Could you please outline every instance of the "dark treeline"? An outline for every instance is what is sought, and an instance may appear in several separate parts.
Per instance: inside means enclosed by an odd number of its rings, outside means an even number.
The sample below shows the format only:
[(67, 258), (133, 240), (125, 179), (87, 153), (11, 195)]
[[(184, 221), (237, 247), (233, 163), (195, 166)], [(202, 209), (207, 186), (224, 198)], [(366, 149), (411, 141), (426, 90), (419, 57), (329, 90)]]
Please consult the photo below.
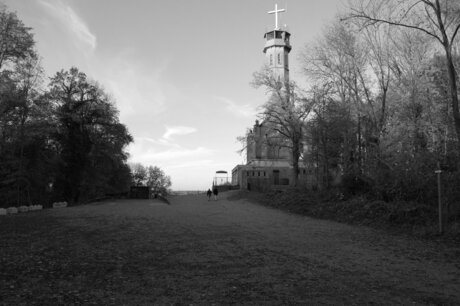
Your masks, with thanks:
[(111, 194), (127, 191), (131, 182), (131, 174), (127, 162), (127, 154), (124, 150), (133, 139), (125, 125), (119, 122), (118, 112), (111, 98), (98, 83), (90, 79), (82, 72), (75, 68), (58, 72), (46, 83), (40, 63), (31, 29), (24, 25), (14, 12), (9, 11), (5, 6), (0, 6), (0, 206), (40, 204), (46, 205), (54, 201), (80, 202)]
[(301, 55), (301, 67), (308, 81), (309, 89), (302, 91), (294, 83), (280, 84), (265, 70), (255, 74), (255, 85), (266, 87), (273, 97), (262, 108), (261, 119), (274, 125), (273, 134), (267, 134), (275, 141), (281, 134), (285, 136), (283, 145), (291, 149), (294, 162), (293, 183), (298, 173), (297, 165), (303, 163), (311, 174), (309, 183), (313, 188), (325, 190), (340, 187), (345, 195), (362, 194), (386, 201), (402, 200), (435, 205), (437, 201), (436, 171), (439, 163), (442, 170), (443, 202), (460, 208), (460, 155), (460, 116), (458, 103), (459, 87), (458, 70), (460, 66), (459, 42), (460, 14), (460, 5), (458, 1), (390, 1), (352, 0), (347, 10), (326, 27), (316, 41), (306, 46)]

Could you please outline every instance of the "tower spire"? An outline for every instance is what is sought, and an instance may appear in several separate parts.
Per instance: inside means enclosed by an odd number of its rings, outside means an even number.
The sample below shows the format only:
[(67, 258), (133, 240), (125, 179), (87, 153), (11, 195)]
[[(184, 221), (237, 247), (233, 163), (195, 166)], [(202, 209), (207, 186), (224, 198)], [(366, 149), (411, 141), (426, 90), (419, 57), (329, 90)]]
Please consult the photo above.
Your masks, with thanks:
[(264, 37), (266, 41), (263, 51), (266, 55), (267, 64), (278, 79), (283, 82), (289, 82), (289, 70), (288, 55), (291, 49), (290, 40), (290, 34), (286, 27), (280, 29), (278, 22), (278, 14), (287, 11), (284, 9), (278, 9), (278, 5), (276, 3), (274, 11), (269, 11), (268, 14), (275, 14), (275, 29), (269, 31), (265, 33)]

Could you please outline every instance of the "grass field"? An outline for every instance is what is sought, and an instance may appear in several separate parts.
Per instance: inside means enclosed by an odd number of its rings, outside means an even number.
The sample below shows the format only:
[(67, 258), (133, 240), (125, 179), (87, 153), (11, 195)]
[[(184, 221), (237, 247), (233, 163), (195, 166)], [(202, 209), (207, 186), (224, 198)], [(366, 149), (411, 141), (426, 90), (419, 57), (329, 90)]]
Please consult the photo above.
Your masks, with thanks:
[(454, 305), (460, 303), (460, 259), (445, 255), (459, 249), (440, 248), (440, 244), (429, 244), (384, 234), (366, 227), (358, 227), (303, 217), (253, 204), (244, 200), (229, 201), (223, 198), (218, 201), (207, 201), (204, 195), (172, 197), (170, 206), (160, 202), (144, 200), (108, 202), (1, 217), (0, 222), (0, 273), (0, 305), (262, 305), (288, 305), (323, 304), (336, 305), (389, 304)]

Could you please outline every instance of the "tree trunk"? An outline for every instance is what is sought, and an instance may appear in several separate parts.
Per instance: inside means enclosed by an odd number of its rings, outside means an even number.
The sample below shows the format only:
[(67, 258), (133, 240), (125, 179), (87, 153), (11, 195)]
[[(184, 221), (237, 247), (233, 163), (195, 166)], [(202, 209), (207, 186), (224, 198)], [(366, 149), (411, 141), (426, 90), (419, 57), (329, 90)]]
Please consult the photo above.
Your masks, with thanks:
[(452, 53), (452, 45), (454, 37), (452, 37), (452, 41), (449, 40), (445, 26), (445, 22), (442, 18), (442, 11), (440, 2), (437, 0), (435, 2), (435, 11), (438, 23), (438, 27), (441, 33), (440, 41), (441, 41), (445, 51), (446, 57), (446, 61), (447, 71), (449, 79), (450, 92), (451, 96), (451, 101), (453, 113), (454, 124), (457, 136), (457, 142), (458, 150), (457, 154), (460, 154), (460, 115), (458, 103), (458, 99), (457, 78), (456, 69), (453, 62)]
[(457, 154), (460, 154), (460, 114), (458, 102), (458, 90), (456, 80), (457, 82), (457, 77), (455, 68), (452, 57), (451, 50), (448, 46), (445, 46), (446, 58), (446, 62), (449, 78), (449, 82), (453, 115), (455, 130), (456, 130), (458, 150)]
[(300, 155), (300, 151), (299, 146), (300, 142), (298, 141), (294, 141), (292, 151), (293, 172), (292, 175), (293, 187), (298, 187), (299, 163)]
[(21, 200), (21, 195), (25, 195), (25, 190), (21, 190), (20, 179), (25, 179), (24, 170), (24, 154), (25, 132), (25, 124), (27, 117), (27, 111), (26, 106), (25, 104), (21, 110), (21, 116), (19, 136), (19, 162), (17, 182), (17, 205), (23, 205), (22, 201)]
[(322, 135), (322, 139), (321, 144), (322, 142), (323, 158), (323, 166), (322, 183), (325, 189), (327, 189), (330, 187), (328, 173), (329, 175), (329, 159), (327, 147), (328, 147), (328, 139), (326, 133), (327, 132), (323, 130), (321, 134)]
[(362, 163), (363, 165), (362, 158), (363, 160), (362, 151), (362, 147), (361, 140), (362, 136), (361, 125), (361, 117), (359, 113), (358, 116), (358, 128), (357, 126), (358, 132), (357, 138), (358, 146), (358, 168), (358, 173), (361, 174), (362, 174)]

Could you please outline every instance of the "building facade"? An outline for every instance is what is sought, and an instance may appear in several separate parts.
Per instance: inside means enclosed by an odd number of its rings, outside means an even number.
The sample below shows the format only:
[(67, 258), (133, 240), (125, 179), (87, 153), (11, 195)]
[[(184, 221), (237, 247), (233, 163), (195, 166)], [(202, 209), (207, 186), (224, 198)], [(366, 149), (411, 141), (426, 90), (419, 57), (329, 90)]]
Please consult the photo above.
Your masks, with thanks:
[[(232, 171), (232, 185), (238, 185), (241, 189), (265, 191), (272, 189), (280, 189), (287, 188), (292, 185), (292, 177), (293, 173), (292, 160), (290, 149), (272, 144), (268, 141), (267, 137), (270, 127), (268, 123), (256, 121), (254, 125), (247, 135), (246, 160), (246, 165), (237, 165)], [(288, 31), (286, 27), (282, 28), (278, 27), (278, 20), (277, 13), (285, 10), (278, 10), (276, 6), (274, 11), (268, 13), (276, 13), (276, 23), (274, 29), (265, 33), (264, 37), (265, 41), (265, 45), (263, 49), (265, 56), (266, 64), (270, 69), (273, 74), (280, 82), (285, 83), (289, 82), (289, 53), (292, 48), (290, 44), (290, 39), (291, 35)], [(298, 184), (302, 186), (306, 184), (308, 174), (305, 168), (302, 164), (298, 178)]]

